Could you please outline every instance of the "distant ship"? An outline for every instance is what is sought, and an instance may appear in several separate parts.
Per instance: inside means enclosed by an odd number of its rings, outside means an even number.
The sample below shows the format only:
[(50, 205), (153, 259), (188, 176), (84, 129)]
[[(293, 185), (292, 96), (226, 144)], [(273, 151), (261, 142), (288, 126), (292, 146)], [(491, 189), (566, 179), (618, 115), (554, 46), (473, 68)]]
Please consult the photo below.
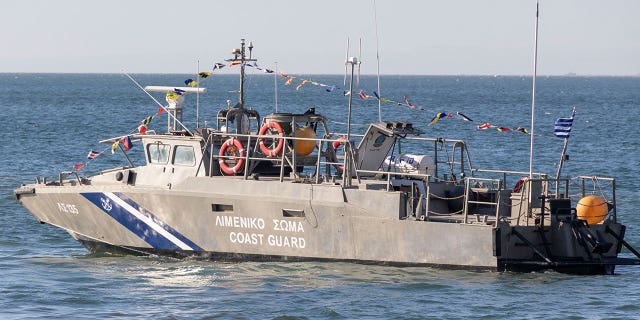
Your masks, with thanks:
[[(618, 257), (623, 245), (639, 256), (624, 240), (625, 226), (618, 221), (614, 178), (583, 176), (567, 179), (507, 170), (484, 170), (473, 167), (464, 140), (419, 137), (424, 133), (410, 123), (389, 121), (370, 124), (362, 134), (336, 134), (330, 130), (325, 117), (311, 109), (302, 114), (274, 113), (263, 117), (244, 102), (244, 66), (252, 60), (243, 40), (230, 62), (240, 64), (240, 97), (238, 103), (218, 111), (215, 127), (202, 127), (191, 130), (180, 126), (184, 96), (167, 98), (168, 133), (146, 132), (104, 140), (126, 154), (138, 150), (144, 153), (146, 165), (111, 168), (90, 177), (81, 177), (77, 171), (62, 172), (54, 182), (41, 179), (14, 189), (15, 198), (40, 222), (62, 228), (92, 252), (115, 252), (232, 261), (341, 261), (408, 266), (428, 266), (506, 271), (554, 270), (580, 274), (613, 274), (617, 265), (638, 265), (640, 260)], [(178, 89), (187, 94), (204, 88), (147, 87), (147, 91)], [(144, 147), (126, 151), (126, 143), (140, 143)], [(418, 152), (408, 153), (407, 146), (417, 147)], [(609, 189), (600, 189), (604, 180)]]

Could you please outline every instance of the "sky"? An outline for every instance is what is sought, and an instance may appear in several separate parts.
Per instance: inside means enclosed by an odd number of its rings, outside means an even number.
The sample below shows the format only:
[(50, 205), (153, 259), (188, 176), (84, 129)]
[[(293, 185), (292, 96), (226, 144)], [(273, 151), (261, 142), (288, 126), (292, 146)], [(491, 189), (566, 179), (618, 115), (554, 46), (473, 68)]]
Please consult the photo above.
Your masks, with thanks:
[[(258, 64), (298, 74), (343, 74), (348, 38), (351, 56), (360, 56), (362, 74), (376, 74), (378, 51), (380, 74), (420, 75), (527, 75), (533, 73), (536, 0), (324, 0), (320, 1), (282, 0), (205, 1), (131, 0), (90, 1), (82, 0), (3, 0), (3, 16), (0, 20), (0, 72), (101, 73), (194, 73), (199, 60), (201, 70), (210, 69), (213, 63), (225, 60), (243, 37), (254, 44), (253, 56), (259, 59)], [(540, 0), (537, 71), (539, 75), (611, 75), (640, 76), (640, 0)]]

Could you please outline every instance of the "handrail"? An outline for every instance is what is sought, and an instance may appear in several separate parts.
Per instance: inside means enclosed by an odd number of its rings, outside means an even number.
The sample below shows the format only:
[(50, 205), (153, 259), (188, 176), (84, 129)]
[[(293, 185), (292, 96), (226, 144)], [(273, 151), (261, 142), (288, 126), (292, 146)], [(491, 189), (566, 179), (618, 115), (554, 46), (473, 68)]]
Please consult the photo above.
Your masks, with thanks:
[(59, 183), (62, 187), (64, 179), (64, 178), (69, 175), (75, 175), (75, 177), (76, 179), (81, 186), (82, 182), (77, 172), (78, 171), (61, 171), (59, 175)]
[[(318, 151), (317, 160), (315, 164), (316, 179), (315, 180), (318, 184), (320, 180), (321, 165), (340, 165), (344, 166), (349, 157), (345, 157), (344, 162), (323, 161), (321, 160), (323, 151), (322, 150), (323, 145), (341, 141), (338, 139), (316, 138), (294, 137), (275, 135), (243, 134), (227, 133), (220, 133), (221, 140), (227, 137), (240, 138), (246, 138), (247, 142), (247, 148), (254, 144), (254, 152), (256, 149), (260, 139), (283, 139), (283, 143), (285, 144), (289, 141), (312, 141), (316, 142), (316, 147)], [(284, 169), (285, 163), (292, 167), (295, 173), (296, 167), (295, 155), (294, 154), (290, 162), (286, 155), (287, 151), (283, 150), (281, 153), (280, 158), (270, 158), (250, 156), (250, 152), (246, 151), (243, 159), (245, 160), (243, 178), (248, 180), (248, 175), (249, 161), (265, 161), (263, 160), (279, 161), (281, 169), (279, 178), (281, 182), (284, 181)], [(217, 154), (211, 153), (212, 159), (233, 159), (238, 158), (233, 156), (221, 156)], [(251, 141), (255, 138), (255, 142)]]
[(385, 191), (389, 191), (389, 187), (391, 184), (391, 177), (394, 176), (418, 178), (423, 181), (429, 181), (432, 175), (415, 173), (393, 172), (382, 171), (364, 170), (355, 170), (359, 173), (380, 174), (386, 175), (387, 177), (386, 182), (387, 182), (386, 186), (387, 190)]
[(492, 183), (492, 185), (497, 182), (498, 186), (497, 190), (501, 190), (501, 179), (485, 178), (473, 177), (469, 177), (465, 179), (465, 200), (463, 206), (463, 212), (464, 216), (463, 220), (466, 225), (468, 222), (468, 216), (469, 204), (478, 204), (491, 205), (496, 206), (495, 213), (495, 223), (497, 224), (499, 216), (500, 202), (500, 193), (498, 192), (496, 196), (496, 203), (490, 202), (474, 201), (470, 201), (471, 181), (487, 181)]
[[(350, 187), (352, 177), (357, 177), (360, 184), (360, 175), (386, 175), (385, 187), (387, 191), (391, 191), (393, 184), (392, 180), (404, 177), (410, 180), (424, 181), (426, 189), (426, 203), (428, 212), (431, 178), (437, 176), (420, 173), (415, 173), (356, 169), (355, 154), (346, 153), (342, 161), (336, 161), (333, 157), (333, 150), (330, 145), (336, 142), (344, 142), (337, 138), (317, 137), (308, 138), (279, 135), (269, 135), (222, 133), (215, 132), (217, 139), (222, 141), (229, 137), (242, 138), (247, 145), (247, 149), (254, 152), (246, 152), (244, 156), (244, 171), (243, 178), (248, 179), (251, 161), (272, 161), (276, 167), (280, 166), (279, 181), (284, 182), (285, 166), (290, 166), (297, 178), (299, 166), (316, 169), (312, 176), (309, 171), (309, 181), (318, 184), (323, 180), (328, 180), (333, 171), (330, 167), (341, 165), (345, 167), (341, 183), (342, 187)], [(464, 213), (464, 223), (469, 223), (469, 210), (472, 205), (491, 206), (495, 207), (495, 224), (500, 220), (500, 211), (505, 209), (500, 205), (506, 194), (501, 191), (509, 189), (506, 182), (508, 177), (512, 176), (529, 177), (529, 172), (519, 171), (480, 169), (471, 169), (471, 177), (464, 177), (465, 186), (463, 215)], [(594, 190), (607, 190), (611, 187), (612, 197), (609, 203), (614, 204), (611, 218), (615, 221), (617, 217), (617, 212), (615, 204), (615, 178), (588, 176), (579, 176), (575, 178), (552, 178), (548, 175), (543, 173), (533, 173), (534, 178), (526, 181), (531, 191), (531, 183), (542, 183), (539, 195), (522, 194), (523, 199), (529, 199), (523, 202), (525, 211), (530, 213), (540, 206), (547, 206), (547, 199), (572, 198), (570, 181), (577, 179), (581, 187), (580, 193), (583, 197), (587, 191), (585, 185), (588, 181), (592, 181), (594, 185)], [(287, 148), (277, 157), (269, 158), (256, 154), (259, 139), (282, 139), (286, 146), (295, 141), (314, 141), (317, 154), (309, 154), (305, 161), (298, 163), (300, 155), (296, 155), (295, 150)], [(470, 200), (471, 193), (474, 181), (492, 183), (496, 198), (488, 202), (484, 201)], [(443, 139), (421, 138), (405, 138), (409, 140), (434, 141), (440, 143)], [(211, 154), (213, 159), (229, 159), (234, 157)], [(489, 178), (473, 176), (473, 173), (484, 173)], [(611, 186), (601, 187), (597, 182), (609, 182)], [(491, 177), (491, 174), (498, 174), (502, 177)], [(458, 149), (463, 145), (458, 145), (455, 150), (457, 155)], [(455, 142), (459, 140), (446, 140), (446, 142)], [(465, 159), (466, 165), (470, 165), (470, 161)], [(537, 196), (543, 196), (542, 203)]]

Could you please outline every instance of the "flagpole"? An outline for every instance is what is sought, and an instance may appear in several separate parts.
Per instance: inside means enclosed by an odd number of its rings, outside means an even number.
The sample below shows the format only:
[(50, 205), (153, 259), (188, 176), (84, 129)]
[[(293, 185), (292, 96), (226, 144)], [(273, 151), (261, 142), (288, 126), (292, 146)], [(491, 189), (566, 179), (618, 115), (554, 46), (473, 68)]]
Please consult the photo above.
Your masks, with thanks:
[(564, 145), (562, 150), (560, 162), (559, 163), (557, 172), (556, 177), (556, 197), (559, 191), (559, 180), (561, 171), (565, 157), (566, 152), (568, 144), (568, 138), (564, 138)]
[(535, 121), (535, 103), (536, 87), (537, 65), (538, 34), (539, 1), (536, 1), (536, 14), (535, 25), (534, 48), (534, 58), (533, 69), (532, 92), (531, 117), (530, 147), (529, 179), (533, 178), (534, 137), (535, 135), (534, 127)]
[[(562, 167), (564, 162), (566, 158), (566, 153), (568, 145), (568, 140), (568, 136), (564, 138), (564, 143), (558, 168), (556, 176), (556, 195), (558, 194), (559, 190), (559, 181)], [(572, 120), (575, 116), (575, 107), (574, 105), (572, 112)]]

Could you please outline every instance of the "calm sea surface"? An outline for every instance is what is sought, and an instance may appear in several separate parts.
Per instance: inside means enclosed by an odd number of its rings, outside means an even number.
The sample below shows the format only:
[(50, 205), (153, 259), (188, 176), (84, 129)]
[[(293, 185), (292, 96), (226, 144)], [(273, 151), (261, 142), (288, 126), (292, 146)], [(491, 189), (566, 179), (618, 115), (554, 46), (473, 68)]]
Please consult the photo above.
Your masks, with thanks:
[[(326, 318), (338, 319), (369, 318), (404, 319), (640, 319), (640, 267), (618, 267), (614, 276), (573, 276), (553, 272), (522, 274), (442, 270), (429, 268), (401, 268), (340, 263), (225, 263), (89, 254), (63, 230), (40, 224), (14, 200), (11, 190), (40, 176), (55, 179), (60, 171), (72, 169), (75, 163), (83, 163), (89, 150), (102, 151), (108, 148), (97, 141), (131, 132), (146, 117), (156, 112), (156, 104), (122, 74), (0, 74), (0, 111), (4, 119), (0, 163), (0, 319), (85, 319), (120, 318), (171, 319), (303, 319)], [(564, 166), (563, 176), (595, 175), (617, 177), (618, 218), (627, 225), (627, 241), (640, 249), (640, 129), (640, 78), (598, 77), (539, 77), (536, 107), (534, 170), (554, 175), (563, 140), (551, 137), (555, 118), (569, 116), (573, 105), (578, 109), (569, 145), (570, 161)], [(410, 121), (429, 136), (463, 139), (468, 142), (474, 167), (529, 171), (529, 136), (519, 132), (478, 131), (474, 126), (486, 122), (505, 127), (530, 127), (531, 77), (403, 76), (383, 76), (381, 97), (402, 101), (404, 96), (424, 110), (415, 110), (391, 104), (382, 104), (382, 119)], [(295, 85), (283, 86), (284, 79), (278, 78), (278, 111), (301, 113), (312, 107), (329, 118), (334, 131), (345, 132), (347, 99), (337, 90), (330, 93), (309, 83), (296, 92)], [(213, 123), (216, 111), (227, 106), (226, 99), (237, 101), (237, 76), (215, 75), (201, 82), (209, 91), (200, 97), (200, 122)], [(274, 77), (266, 75), (250, 75), (247, 84), (246, 104), (258, 110), (263, 116), (274, 111)], [(378, 120), (378, 102), (353, 98), (353, 130), (364, 130), (362, 124)], [(143, 85), (181, 86), (187, 75), (133, 75)], [(82, 171), (88, 175), (106, 168), (127, 164), (121, 156), (105, 153)], [(426, 125), (437, 112), (461, 112), (475, 121), (469, 122), (446, 118), (431, 126)], [(195, 124), (195, 96), (187, 96), (184, 120), (192, 128)], [(342, 85), (342, 76), (299, 76), (322, 83)], [(376, 84), (375, 77), (362, 77), (359, 87), (371, 96)], [(165, 131), (166, 117), (154, 119), (150, 129)], [(141, 164), (142, 155), (133, 155), (134, 162)]]

